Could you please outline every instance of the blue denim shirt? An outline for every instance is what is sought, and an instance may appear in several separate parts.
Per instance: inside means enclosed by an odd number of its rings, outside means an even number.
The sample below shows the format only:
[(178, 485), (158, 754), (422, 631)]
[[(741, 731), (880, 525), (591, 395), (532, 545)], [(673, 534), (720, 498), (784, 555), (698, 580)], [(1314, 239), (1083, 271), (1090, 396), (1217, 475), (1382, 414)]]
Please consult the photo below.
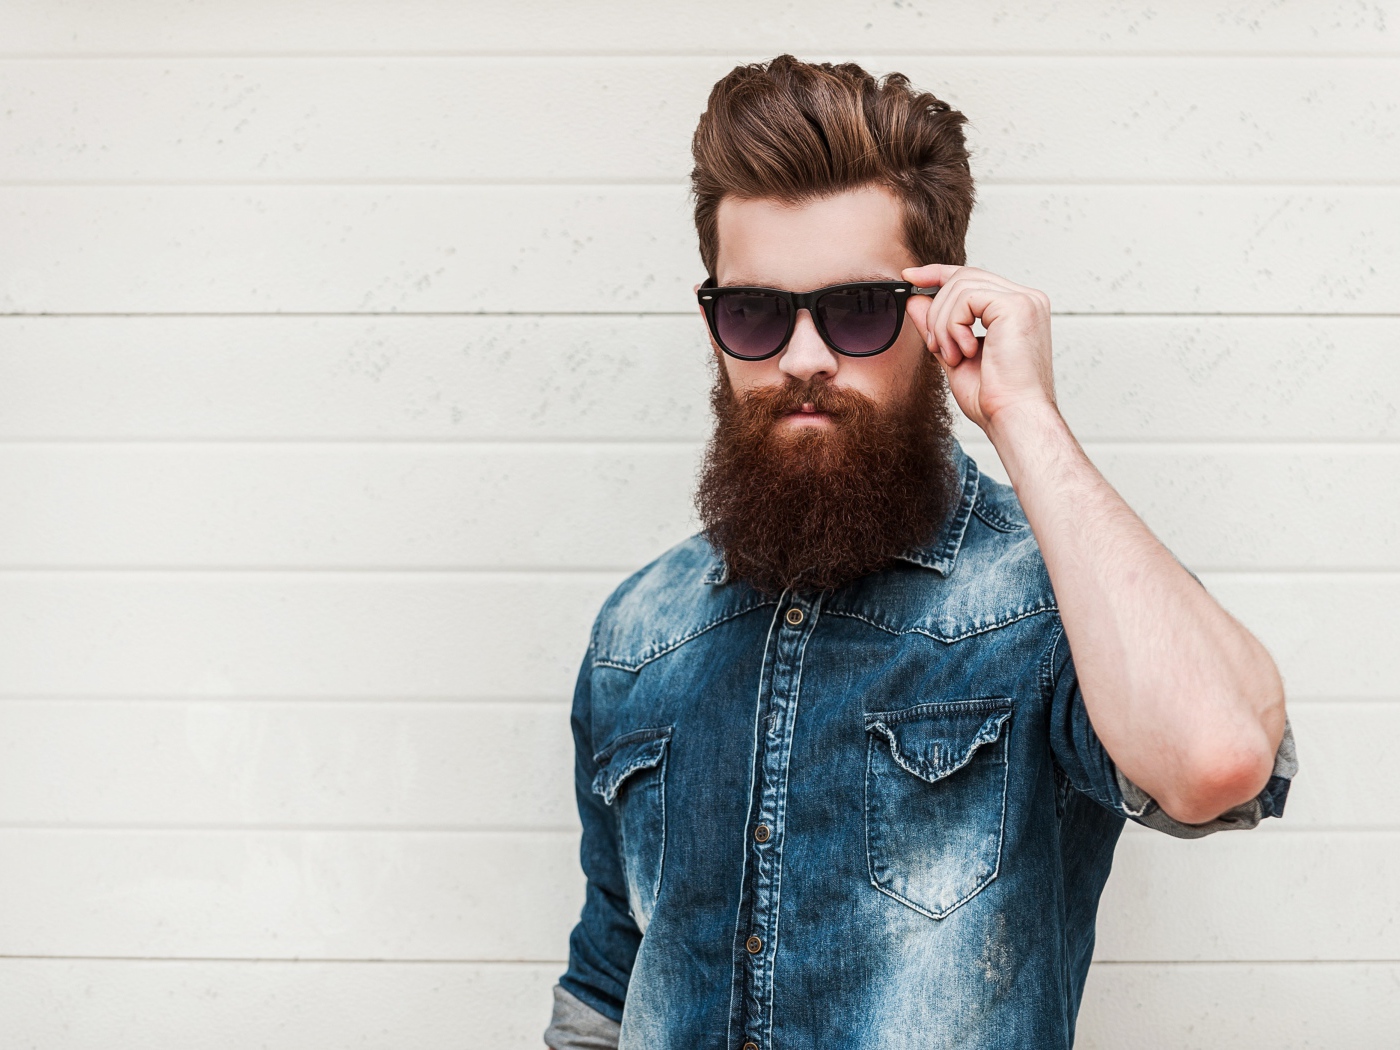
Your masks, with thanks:
[(894, 566), (832, 591), (766, 596), (735, 579), (703, 537), (691, 537), (625, 581), (600, 610), (578, 681), (572, 716), (586, 896), (546, 1041), (558, 1049), (617, 1045), (648, 1050), (969, 1047), (1069, 1048), (1093, 946), (1096, 910), (1125, 818), (1187, 838), (1280, 815), (1296, 765), (1287, 731), (1270, 782), (1258, 797), (1206, 825), (1180, 825), (1118, 771), (1090, 725), (1046, 569), (1016, 497), (955, 447), (962, 497), (930, 544), (904, 553)]

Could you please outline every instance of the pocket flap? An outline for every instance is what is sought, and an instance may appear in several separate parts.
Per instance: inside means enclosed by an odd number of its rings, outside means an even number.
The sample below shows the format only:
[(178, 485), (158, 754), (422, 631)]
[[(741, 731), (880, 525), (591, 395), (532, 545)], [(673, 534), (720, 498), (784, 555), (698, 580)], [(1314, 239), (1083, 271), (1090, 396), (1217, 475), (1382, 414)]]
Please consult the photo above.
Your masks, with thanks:
[(672, 726), (648, 728), (627, 733), (615, 739), (593, 758), (600, 767), (592, 783), (592, 791), (601, 796), (605, 804), (612, 805), (622, 785), (629, 776), (640, 770), (656, 767), (662, 762), (671, 734)]
[(996, 741), (1012, 716), (1013, 701), (1009, 698), (981, 698), (974, 700), (926, 704), (899, 711), (866, 714), (866, 730), (888, 742), (891, 757), (902, 768), (925, 781), (933, 782), (959, 769), (970, 761), (978, 748)]

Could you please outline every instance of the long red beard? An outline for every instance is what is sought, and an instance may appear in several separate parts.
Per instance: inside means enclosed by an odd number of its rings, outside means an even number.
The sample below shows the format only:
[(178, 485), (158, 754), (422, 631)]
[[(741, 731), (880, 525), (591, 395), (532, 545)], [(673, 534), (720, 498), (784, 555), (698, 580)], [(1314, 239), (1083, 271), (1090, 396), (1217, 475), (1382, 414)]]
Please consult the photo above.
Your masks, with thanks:
[[(710, 541), (724, 556), (731, 574), (770, 594), (789, 588), (814, 591), (837, 587), (888, 565), (897, 554), (931, 540), (959, 494), (959, 480), (951, 459), (952, 423), (944, 375), (932, 358), (922, 357), (907, 397), (885, 407), (854, 391), (830, 387), (827, 381), (797, 380), (736, 395), (721, 364), (710, 396), (717, 425), (708, 446), (695, 504)], [(820, 427), (776, 426), (781, 417), (806, 403), (831, 417), (832, 425)]]

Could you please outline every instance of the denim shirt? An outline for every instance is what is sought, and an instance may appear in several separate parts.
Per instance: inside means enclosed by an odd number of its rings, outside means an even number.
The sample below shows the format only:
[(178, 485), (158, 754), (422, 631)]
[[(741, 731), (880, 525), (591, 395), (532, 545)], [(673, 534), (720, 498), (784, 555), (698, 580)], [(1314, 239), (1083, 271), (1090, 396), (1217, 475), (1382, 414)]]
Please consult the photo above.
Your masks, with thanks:
[(830, 591), (767, 596), (728, 576), (723, 561), (700, 535), (683, 542), (621, 584), (601, 609), (579, 677), (572, 712), (586, 897), (546, 1041), (557, 1050), (591, 1047), (751, 1050), (828, 1048), (1069, 1047), (1093, 947), (1097, 906), (1125, 818), (1177, 836), (1193, 837), (1281, 815), (1296, 761), (1287, 729), (1270, 782), (1257, 797), (1204, 826), (1179, 824), (1117, 770), (1089, 722), (1045, 565), (1016, 497), (955, 446), (962, 496), (930, 543), (902, 555), (892, 567)]

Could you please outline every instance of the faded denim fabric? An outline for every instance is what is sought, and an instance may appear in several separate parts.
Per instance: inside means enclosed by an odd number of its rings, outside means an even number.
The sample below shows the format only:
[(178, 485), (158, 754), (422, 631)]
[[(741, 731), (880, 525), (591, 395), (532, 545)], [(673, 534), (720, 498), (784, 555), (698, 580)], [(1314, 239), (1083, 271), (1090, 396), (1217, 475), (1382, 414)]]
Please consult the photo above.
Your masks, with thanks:
[(570, 959), (551, 1036), (558, 1050), (615, 1038), (622, 1049), (1069, 1048), (1093, 946), (1096, 909), (1125, 817), (1186, 838), (1281, 815), (1295, 765), (1290, 729), (1264, 792), (1208, 826), (1179, 825), (1117, 770), (1090, 726), (1039, 547), (1010, 488), (989, 478), (956, 446), (963, 496), (930, 544), (906, 553), (893, 567), (832, 591), (765, 596), (727, 577), (723, 562), (699, 535), (679, 545), (620, 585), (598, 615), (578, 681), (572, 717), (587, 903), (570, 940)]

